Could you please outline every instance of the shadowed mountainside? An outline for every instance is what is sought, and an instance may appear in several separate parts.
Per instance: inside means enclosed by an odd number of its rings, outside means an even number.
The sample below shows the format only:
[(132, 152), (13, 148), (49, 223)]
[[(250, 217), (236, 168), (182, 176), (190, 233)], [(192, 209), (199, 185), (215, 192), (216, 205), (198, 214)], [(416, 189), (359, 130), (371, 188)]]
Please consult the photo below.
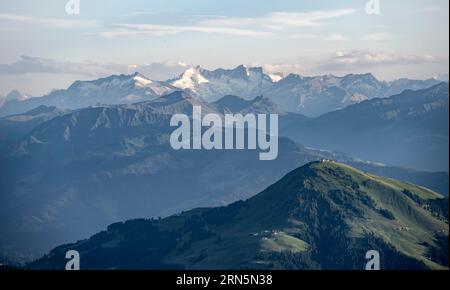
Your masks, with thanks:
[(346, 165), (330, 161), (310, 163), (291, 172), (259, 194), (247, 200), (234, 203), (226, 207), (196, 209), (160, 220), (134, 220), (110, 225), (107, 230), (99, 233), (88, 239), (57, 247), (42, 258), (30, 264), (29, 268), (42, 269), (63, 269), (66, 261), (64, 252), (75, 249), (81, 253), (81, 269), (162, 269), (167, 268), (214, 269), (363, 269), (367, 250), (377, 250), (381, 255), (381, 269), (448, 269), (448, 247), (445, 242), (448, 238), (448, 199), (443, 199), (440, 195), (422, 187), (364, 173)]

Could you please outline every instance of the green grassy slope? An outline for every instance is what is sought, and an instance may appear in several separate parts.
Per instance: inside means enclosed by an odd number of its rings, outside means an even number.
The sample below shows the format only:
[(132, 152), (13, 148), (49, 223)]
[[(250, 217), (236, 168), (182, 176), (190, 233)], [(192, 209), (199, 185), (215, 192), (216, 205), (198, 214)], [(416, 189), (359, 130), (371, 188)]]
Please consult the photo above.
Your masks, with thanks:
[(374, 249), (380, 251), (382, 269), (448, 269), (448, 243), (442, 242), (448, 239), (448, 199), (426, 188), (364, 173), (346, 165), (330, 161), (310, 163), (289, 173), (285, 177), (262, 192), (248, 200), (235, 203), (226, 207), (194, 210), (160, 220), (137, 220), (110, 225), (107, 230), (86, 240), (56, 248), (50, 254), (31, 264), (31, 268), (62, 268), (65, 262), (64, 254), (67, 249), (78, 249), (82, 257), (82, 268), (172, 268), (207, 269), (237, 269), (246, 268), (269, 269), (364, 269), (366, 251)]

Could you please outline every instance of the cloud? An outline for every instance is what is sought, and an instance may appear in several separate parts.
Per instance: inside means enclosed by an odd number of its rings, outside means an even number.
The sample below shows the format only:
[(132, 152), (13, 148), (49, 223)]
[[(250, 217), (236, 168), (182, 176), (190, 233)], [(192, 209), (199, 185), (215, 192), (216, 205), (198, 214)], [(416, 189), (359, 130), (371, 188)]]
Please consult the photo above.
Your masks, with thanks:
[(165, 62), (152, 63), (140, 65), (132, 65), (128, 66), (128, 73), (138, 72), (144, 75), (153, 80), (159, 80), (164, 81), (178, 76), (191, 66), (184, 62), (165, 61)]
[[(252, 63), (251, 66), (261, 66), (268, 74), (281, 73), (285, 75), (292, 73), (303, 75), (343, 74), (361, 72), (378, 72), (381, 78), (395, 78), (409, 76), (420, 78), (419, 75), (424, 77), (429, 71), (429, 65), (438, 66), (448, 66), (448, 60), (444, 57), (437, 57), (429, 54), (421, 55), (405, 55), (380, 51), (364, 50), (358, 50), (343, 51), (335, 51), (331, 56), (330, 53), (313, 56), (305, 56), (292, 61), (291, 62), (270, 64)], [(400, 75), (397, 73), (389, 75), (389, 72), (395, 71), (395, 67), (402, 67), (402, 71), (407, 72)], [(415, 71), (419, 68), (419, 74)]]
[(350, 41), (351, 39), (350, 37), (342, 34), (336, 33), (335, 33), (328, 36), (323, 36), (316, 34), (296, 34), (288, 35), (287, 38), (290, 39), (309, 40), (315, 39), (316, 40), (321, 40), (337, 42), (341, 42)]
[(62, 29), (85, 28), (90, 28), (95, 27), (98, 25), (97, 21), (89, 20), (77, 20), (58, 18), (41, 18), (35, 17), (16, 14), (0, 14), (0, 20), (9, 21), (27, 24), (40, 26), (48, 28)]
[[(281, 73), (282, 75), (286, 75), (290, 73), (299, 73), (302, 71), (303, 65), (301, 65), (297, 63), (282, 63), (278, 64), (264, 64), (260, 65), (266, 73), (272, 74)], [(259, 65), (255, 63), (254, 66), (259, 66)]]
[(362, 39), (365, 41), (375, 41), (377, 42), (382, 41), (386, 41), (391, 39), (392, 37), (392, 35), (388, 33), (380, 32), (376, 32), (378, 33), (372, 33), (365, 35)]
[(21, 31), (24, 29), (17, 27), (0, 27), (0, 32), (16, 32)]
[(320, 37), (318, 35), (310, 34), (294, 34), (287, 37), (290, 39), (299, 39), (301, 40), (316, 39)]
[(38, 57), (28, 56), (23, 56), (18, 60), (9, 64), (0, 64), (0, 75), (7, 75), (14, 76), (28, 74), (61, 74), (82, 76), (94, 78), (115, 74), (125, 73), (130, 74), (138, 72), (154, 80), (166, 80), (178, 76), (190, 66), (188, 64), (181, 62), (170, 61), (155, 63), (151, 63), (140, 65), (131, 65), (115, 64), (88, 62), (68, 62)]
[(196, 21), (190, 25), (167, 25), (151, 23), (134, 24), (130, 23), (116, 23), (113, 29), (103, 31), (97, 34), (108, 38), (134, 36), (161, 36), (188, 32), (211, 33), (233, 35), (251, 37), (265, 37), (275, 35), (274, 30), (289, 28), (323, 26), (327, 20), (352, 14), (357, 11), (354, 9), (342, 9), (340, 10), (304, 12), (273, 12), (261, 17), (227, 17), (220, 15), (204, 15), (193, 17)]
[(122, 17), (126, 17), (141, 16), (151, 16), (161, 14), (161, 12), (159, 11), (136, 11), (122, 15)]
[(72, 84), (75, 80), (92, 80), (112, 75), (125, 74), (131, 74), (138, 72), (153, 80), (158, 80), (162, 81), (176, 77), (191, 66), (182, 62), (172, 61), (168, 61), (138, 65), (107, 63), (85, 62), (68, 62), (51, 59), (29, 56), (23, 56), (18, 60), (8, 64), (0, 64), (0, 94), (4, 95), (8, 92), (16, 89), (25, 92), (29, 95), (38, 96), (46, 94), (52, 90), (66, 88)]
[(425, 12), (431, 13), (435, 13), (441, 11), (441, 9), (438, 5), (432, 4), (433, 5), (429, 5), (424, 8)]
[(161, 25), (159, 24), (135, 24), (119, 23), (114, 25), (119, 29), (100, 32), (99, 34), (105, 37), (109, 37), (138, 36), (159, 36), (182, 33), (189, 32), (216, 33), (243, 36), (255, 36), (253, 37), (269, 36), (273, 33), (260, 31), (245, 29), (222, 27), (194, 26)]
[(0, 74), (15, 74), (38, 73), (68, 74), (89, 75), (96, 76), (111, 70), (115, 68), (112, 66), (104, 65), (100, 65), (96, 63), (87, 63), (65, 62), (44, 58), (29, 56), (22, 56), (18, 61), (8, 64), (0, 64)]
[(353, 14), (357, 11), (354, 9), (342, 9), (338, 10), (330, 10), (306, 12), (273, 12), (265, 16), (253, 18), (249, 17), (245, 18), (233, 17), (225, 17), (215, 18), (203, 21), (203, 25), (214, 26), (238, 27), (254, 25), (255, 26), (261, 26), (270, 29), (297, 28), (295, 27), (308, 27), (321, 26), (326, 24), (326, 20)]
[(356, 70), (364, 68), (369, 68), (377, 66), (400, 65), (422, 64), (429, 63), (438, 63), (449, 60), (445, 60), (441, 59), (429, 54), (421, 55), (404, 55), (382, 52), (376, 52), (368, 50), (352, 50), (347, 52), (341, 51), (337, 51), (330, 59), (326, 59), (317, 65), (322, 70)]
[(350, 38), (344, 35), (340, 34), (334, 34), (330, 35), (327, 39), (327, 40), (339, 42), (342, 42), (350, 40)]

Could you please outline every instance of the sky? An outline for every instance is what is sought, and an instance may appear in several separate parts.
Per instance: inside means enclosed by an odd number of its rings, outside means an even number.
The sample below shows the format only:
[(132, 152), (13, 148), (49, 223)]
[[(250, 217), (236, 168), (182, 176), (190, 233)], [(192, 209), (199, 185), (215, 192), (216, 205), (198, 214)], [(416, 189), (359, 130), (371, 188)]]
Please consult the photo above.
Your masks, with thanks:
[(371, 72), (380, 80), (390, 80), (406, 77), (415, 79), (448, 76), (449, 64), (449, 0), (298, 0), (287, 1), (247, 0), (208, 0), (127, 0), (71, 0), (79, 3), (79, 11), (73, 6), (67, 7), (68, 0), (1, 0), (0, 5), (0, 96), (14, 89), (35, 96), (43, 95), (53, 89), (65, 88), (76, 80), (88, 80), (112, 74), (140, 72), (152, 79), (162, 80), (175, 77), (191, 66), (199, 65), (207, 69), (230, 68), (243, 64), (262, 67), (268, 72), (294, 73), (305, 75), (364, 73)]

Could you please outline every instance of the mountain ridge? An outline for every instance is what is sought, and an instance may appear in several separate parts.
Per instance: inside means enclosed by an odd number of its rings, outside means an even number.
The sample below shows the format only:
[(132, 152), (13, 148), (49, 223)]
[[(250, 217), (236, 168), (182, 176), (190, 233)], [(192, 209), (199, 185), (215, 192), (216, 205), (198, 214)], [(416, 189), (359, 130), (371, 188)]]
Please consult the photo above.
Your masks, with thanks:
[[(332, 161), (324, 160), (310, 163), (292, 171), (260, 193), (245, 201), (239, 201), (226, 207), (216, 208), (199, 208), (160, 220), (133, 220), (110, 225), (107, 229), (85, 240), (57, 247), (48, 254), (27, 266), (39, 269), (59, 269), (65, 265), (64, 252), (70, 249), (78, 250), (81, 255), (81, 268), (89, 269), (249, 269), (363, 269), (366, 250), (375, 249), (380, 252), (382, 269), (448, 269), (448, 249), (440, 248), (438, 240), (448, 238), (448, 200), (441, 204), (442, 196), (423, 188), (371, 175)], [(442, 250), (442, 254), (432, 255), (426, 253)]]
[(406, 90), (399, 94), (388, 98), (377, 98), (349, 106), (343, 109), (331, 112), (316, 118), (302, 119), (283, 125), (282, 134), (296, 141), (311, 147), (340, 151), (362, 159), (371, 159), (383, 163), (400, 165), (406, 167), (432, 171), (448, 170), (448, 118), (449, 114), (448, 83), (440, 83), (430, 88), (416, 91)]
[(160, 81), (154, 81), (150, 80), (138, 73), (128, 75), (123, 74), (119, 75), (113, 75), (95, 80), (85, 81), (76, 81), (66, 89), (58, 90), (53, 91), (45, 96), (29, 98), (22, 101), (16, 100), (6, 100), (0, 108), (0, 116), (21, 113), (29, 110), (40, 105), (55, 106), (64, 109), (77, 109), (85, 107), (93, 106), (100, 103), (107, 104), (121, 104), (132, 103), (144, 100), (151, 100), (163, 95), (174, 91), (178, 89)]
[(238, 95), (248, 100), (263, 95), (275, 102), (283, 111), (300, 113), (312, 117), (316, 116), (376, 97), (387, 97), (400, 93), (406, 89), (424, 89), (440, 82), (434, 79), (422, 80), (401, 79), (389, 82), (379, 81), (371, 74), (351, 74), (340, 77), (332, 75), (328, 75), (307, 77), (291, 74), (283, 78), (278, 76), (274, 81), (273, 75), (267, 73), (260, 67), (249, 67), (241, 65), (232, 69), (223, 69), (207, 70), (198, 66), (188, 69), (177, 78), (161, 81), (150, 80), (140, 73), (115, 75), (89, 81), (76, 81), (65, 90), (56, 90), (42, 97), (2, 99), (0, 105), (0, 116), (22, 113), (40, 105), (52, 105), (65, 109), (75, 109), (95, 105), (99, 103), (114, 104), (119, 104), (150, 100), (177, 90), (186, 90), (194, 94), (197, 98), (210, 102), (214, 102), (227, 95)]
[[(0, 252), (15, 246), (17, 252), (22, 253), (24, 248), (37, 254), (47, 250), (53, 245), (93, 233), (114, 221), (147, 216), (166, 216), (179, 211), (199, 206), (224, 205), (257, 193), (289, 171), (308, 162), (325, 158), (351, 163), (355, 166), (361, 167), (425, 185), (429, 185), (436, 189), (448, 188), (448, 174), (426, 174), (422, 172), (411, 172), (398, 168), (370, 165), (341, 154), (308, 148), (286, 138), (279, 138), (279, 155), (277, 160), (261, 163), (255, 150), (229, 150), (175, 151), (169, 146), (169, 134), (174, 130), (168, 125), (173, 112), (185, 112), (191, 114), (193, 105), (203, 102), (186, 92), (175, 92), (154, 100), (132, 104), (116, 105), (101, 105), (72, 111), (40, 124), (18, 141), (5, 147), (0, 154), (1, 189), (0, 226), (5, 230), (0, 239)], [(216, 111), (215, 107), (205, 103), (206, 108)], [(157, 188), (165, 188), (164, 194), (158, 193)]]

